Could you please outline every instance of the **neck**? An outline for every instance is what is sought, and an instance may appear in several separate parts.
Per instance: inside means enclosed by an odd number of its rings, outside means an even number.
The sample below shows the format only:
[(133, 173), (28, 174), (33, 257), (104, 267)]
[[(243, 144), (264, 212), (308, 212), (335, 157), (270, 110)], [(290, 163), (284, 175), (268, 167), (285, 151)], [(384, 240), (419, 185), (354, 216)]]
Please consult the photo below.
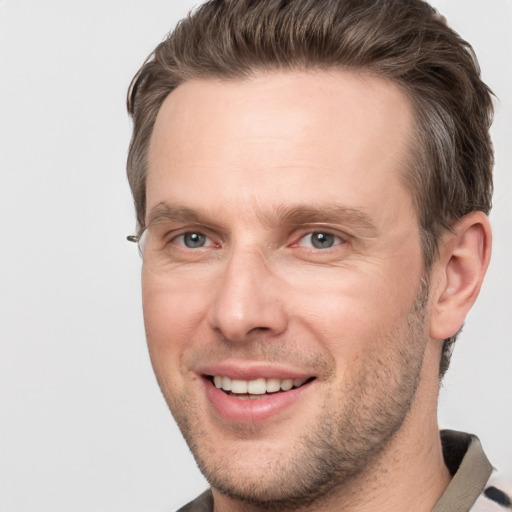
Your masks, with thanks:
[[(383, 512), (404, 512), (412, 510), (419, 512), (431, 511), (450, 482), (451, 477), (444, 463), (437, 421), (437, 373), (430, 375), (424, 375), (413, 404), (401, 428), (383, 451), (362, 474), (344, 483), (319, 502), (300, 508), (301, 512), (321, 511), (366, 512), (376, 510)], [(219, 493), (214, 489), (215, 512), (260, 512), (260, 508), (233, 500)], [(423, 368), (436, 367), (426, 360)], [(289, 512), (280, 506), (280, 512)], [(265, 511), (272, 510), (266, 506)], [(426, 359), (430, 356), (427, 350)], [(297, 506), (292, 509), (297, 512)]]

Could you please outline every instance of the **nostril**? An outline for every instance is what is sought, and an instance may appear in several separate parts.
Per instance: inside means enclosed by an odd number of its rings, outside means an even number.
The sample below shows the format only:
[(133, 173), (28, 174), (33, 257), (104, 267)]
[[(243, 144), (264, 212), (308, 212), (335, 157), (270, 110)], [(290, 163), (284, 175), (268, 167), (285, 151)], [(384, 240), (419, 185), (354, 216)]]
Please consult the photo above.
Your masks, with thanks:
[(267, 327), (256, 327), (252, 329), (251, 329), (248, 334), (250, 334), (254, 332), (259, 333), (265, 333), (271, 330)]

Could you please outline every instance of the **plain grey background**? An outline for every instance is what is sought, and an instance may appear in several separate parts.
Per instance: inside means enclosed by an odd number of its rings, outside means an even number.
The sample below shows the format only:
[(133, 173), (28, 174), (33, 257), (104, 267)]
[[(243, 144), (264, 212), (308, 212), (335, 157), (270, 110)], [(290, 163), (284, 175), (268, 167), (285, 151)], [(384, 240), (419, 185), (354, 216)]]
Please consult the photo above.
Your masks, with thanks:
[[(126, 88), (143, 59), (195, 2), (188, 0), (0, 0), (0, 169), (1, 312), (0, 507), (1, 512), (172, 511), (196, 495), (206, 486), (164, 403), (151, 370), (145, 345), (140, 300), (140, 263), (135, 246), (124, 240), (134, 230), (134, 216), (124, 168), (131, 127), (124, 106)], [(472, 43), (480, 59), (484, 78), (499, 98), (493, 132), (496, 151), (494, 210), (491, 217), (495, 235), (493, 261), (478, 303), (469, 316), (440, 397), (440, 425), (478, 433), (493, 464), (512, 482), (512, 345), (511, 341), (512, 181), (512, 2), (508, 0), (442, 0), (434, 2), (456, 30)]]

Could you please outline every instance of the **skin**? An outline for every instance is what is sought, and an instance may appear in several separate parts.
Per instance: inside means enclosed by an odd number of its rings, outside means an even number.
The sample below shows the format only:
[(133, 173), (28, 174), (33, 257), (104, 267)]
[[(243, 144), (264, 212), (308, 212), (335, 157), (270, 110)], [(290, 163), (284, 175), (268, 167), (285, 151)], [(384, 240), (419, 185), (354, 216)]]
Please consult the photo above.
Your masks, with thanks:
[[(392, 83), (346, 71), (264, 73), (245, 80), (192, 80), (178, 87), (165, 101), (157, 117), (149, 149), (147, 187), (147, 222), (165, 222), (165, 229), (149, 231), (147, 248), (160, 247), (162, 233), (167, 234), (165, 256), (148, 256), (143, 267), (143, 304), (148, 346), (159, 385), (203, 473), (212, 484), (216, 511), (275, 509), (280, 510), (431, 510), (451, 479), (442, 459), (436, 416), (440, 341), (457, 330), (477, 293), (488, 260), (490, 235), (484, 215), (464, 219), (456, 233), (442, 240), (440, 260), (427, 276), (423, 264), (417, 218), (410, 194), (400, 176), (407, 163), (413, 117), (409, 101)], [(205, 368), (221, 364), (252, 371), (284, 370), (314, 377), (297, 400), (282, 412), (254, 422), (226, 421), (212, 406), (206, 394)], [(320, 249), (312, 245), (311, 232), (332, 234), (332, 246)], [(186, 247), (183, 233), (201, 233), (207, 237), (203, 247)], [(466, 271), (473, 253), (473, 272)]]

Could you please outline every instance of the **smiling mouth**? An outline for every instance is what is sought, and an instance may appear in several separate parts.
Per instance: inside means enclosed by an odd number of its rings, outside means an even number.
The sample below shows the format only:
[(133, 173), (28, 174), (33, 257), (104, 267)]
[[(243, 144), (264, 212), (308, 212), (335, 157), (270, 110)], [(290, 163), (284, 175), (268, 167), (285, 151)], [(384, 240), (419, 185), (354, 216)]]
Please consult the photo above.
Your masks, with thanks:
[(244, 400), (262, 398), (266, 396), (289, 391), (300, 387), (312, 381), (315, 377), (304, 378), (296, 379), (260, 378), (252, 380), (246, 380), (232, 379), (228, 376), (209, 376), (210, 380), (215, 387), (221, 390), (230, 396)]

